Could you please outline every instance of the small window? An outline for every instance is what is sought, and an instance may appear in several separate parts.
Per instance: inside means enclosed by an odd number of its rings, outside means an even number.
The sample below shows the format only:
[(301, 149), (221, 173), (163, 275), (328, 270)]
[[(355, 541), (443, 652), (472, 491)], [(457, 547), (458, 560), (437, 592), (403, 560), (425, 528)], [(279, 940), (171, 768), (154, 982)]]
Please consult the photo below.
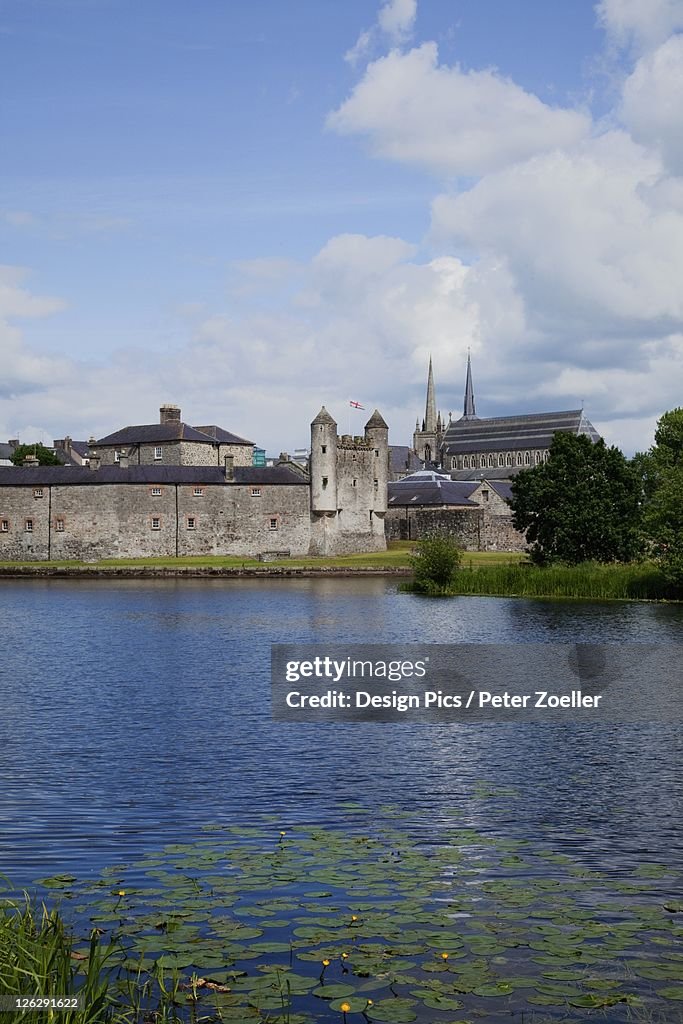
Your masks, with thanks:
[(468, 456), (464, 456), (463, 461), (463, 466), (465, 469), (469, 469), (470, 463), (469, 457)]
[(521, 452), (517, 452), (517, 465), (520, 466), (523, 464), (523, 457)]
[(278, 522), (277, 518), (271, 518), (269, 524), (269, 529), (272, 530), (277, 530), (278, 528)]
[(531, 457), (529, 452), (528, 451), (525, 453), (524, 462), (525, 460), (525, 465), (530, 465), (531, 463)]
[(535, 456), (535, 463), (536, 465), (540, 464), (541, 458), (541, 453), (536, 451)]
[(378, 449), (375, 449), (374, 451), (375, 457), (379, 457), (379, 453), (380, 454)]
[(6, 533), (9, 532), (9, 521), (6, 519), (2, 519), (0, 522), (0, 532)]
[(120, 461), (120, 452), (115, 450), (114, 455), (114, 459), (115, 463), (119, 463)]
[(34, 532), (33, 531), (33, 520), (31, 519), (26, 519), (25, 522), (25, 532), (30, 533)]
[(493, 468), (494, 466), (494, 459), (493, 455), (489, 455), (488, 460), (488, 464), (489, 468)]
[(162, 494), (162, 488), (160, 487), (152, 487), (151, 490), (151, 495), (154, 496), (161, 496)]
[(498, 463), (499, 467), (503, 467), (505, 463), (504, 455), (501, 453), (498, 458)]
[(374, 489), (377, 490), (379, 485), (379, 483), (377, 479), (374, 479)]
[(482, 499), (484, 503), (489, 501), (489, 490), (485, 489), (481, 491), (482, 495)]
[(161, 446), (155, 446), (154, 453), (154, 459), (157, 460), (161, 460), (163, 455), (163, 451)]
[(43, 496), (43, 488), (35, 488), (34, 491), (34, 498), (42, 498)]
[(322, 454), (326, 454), (327, 450), (327, 446), (325, 445), (321, 445), (321, 452)]
[(187, 518), (187, 530), (195, 530), (196, 526), (196, 518), (191, 516)]
[(64, 532), (65, 525), (63, 518), (57, 518), (55, 524), (56, 532)]
[(507, 466), (509, 467), (513, 466), (513, 457), (512, 453), (508, 453), (506, 459)]
[(261, 489), (256, 487), (253, 487), (251, 491), (251, 495), (254, 497), (258, 497), (261, 496)]
[(203, 487), (196, 486), (195, 488), (194, 486), (193, 492), (194, 496), (203, 496), (204, 492), (204, 491)]
[(355, 488), (357, 485), (357, 480), (354, 478), (352, 482), (352, 486)]
[(328, 477), (322, 477), (322, 485), (323, 489), (327, 488), (328, 484)]
[(161, 526), (160, 517), (152, 517), (151, 524), (151, 530), (160, 530)]

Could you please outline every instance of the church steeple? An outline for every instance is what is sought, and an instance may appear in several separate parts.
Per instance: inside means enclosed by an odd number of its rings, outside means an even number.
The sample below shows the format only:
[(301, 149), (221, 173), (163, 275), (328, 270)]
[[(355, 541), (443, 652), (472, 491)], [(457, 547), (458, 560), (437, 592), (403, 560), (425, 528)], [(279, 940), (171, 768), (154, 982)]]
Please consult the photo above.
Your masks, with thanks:
[(428, 375), (426, 406), (425, 418), (423, 430), (430, 432), (436, 431), (437, 427), (437, 419), (434, 386), (432, 363), (431, 355), (430, 355)]
[(466, 382), (464, 401), (464, 412), (463, 419), (467, 420), (477, 418), (476, 415), (474, 395), (472, 380), (471, 365), (471, 360), (469, 350), (468, 351)]

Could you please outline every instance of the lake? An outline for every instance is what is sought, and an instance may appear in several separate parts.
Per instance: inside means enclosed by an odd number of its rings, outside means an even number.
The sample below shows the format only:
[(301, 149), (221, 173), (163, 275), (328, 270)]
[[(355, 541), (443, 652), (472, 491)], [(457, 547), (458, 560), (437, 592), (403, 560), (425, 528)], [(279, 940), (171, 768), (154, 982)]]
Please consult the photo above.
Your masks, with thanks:
[[(415, 844), (411, 855), (453, 847), (456, 824), (474, 872), (481, 857), (493, 881), (544, 876), (559, 883), (570, 862), (572, 880), (595, 877), (622, 886), (621, 898), (652, 907), (680, 898), (680, 871), (683, 863), (682, 750), (680, 723), (625, 725), (565, 722), (557, 725), (368, 723), (346, 724), (273, 722), (270, 712), (270, 646), (272, 642), (475, 643), (681, 643), (683, 606), (627, 603), (599, 604), (484, 598), (427, 599), (399, 593), (395, 582), (381, 579), (0, 581), (4, 635), (0, 677), (3, 706), (0, 737), (0, 869), (18, 888), (55, 874), (70, 873), (87, 882), (114, 865), (131, 865), (127, 885), (141, 884), (147, 856), (212, 837), (206, 826), (238, 830), (251, 825), (290, 837), (303, 828), (352, 833), (386, 821)], [(674, 932), (664, 930), (660, 947), (681, 939), (680, 913), (667, 910)], [(676, 1003), (655, 996), (658, 1019), (673, 1020)], [(514, 871), (515, 844), (535, 849)], [(326, 1020), (326, 1003), (314, 1019)], [(505, 857), (496, 842), (509, 843)], [(627, 1010), (616, 1005), (614, 1019)]]

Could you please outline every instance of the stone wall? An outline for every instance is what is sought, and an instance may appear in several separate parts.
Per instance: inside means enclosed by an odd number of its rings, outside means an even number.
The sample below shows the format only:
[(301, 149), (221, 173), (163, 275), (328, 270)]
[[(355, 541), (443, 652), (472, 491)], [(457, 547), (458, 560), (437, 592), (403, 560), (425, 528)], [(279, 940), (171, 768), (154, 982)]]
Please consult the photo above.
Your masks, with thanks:
[(311, 537), (308, 486), (304, 485), (184, 485), (169, 484), (157, 485), (121, 483), (109, 484), (56, 485), (42, 488), (44, 497), (37, 499), (31, 486), (0, 488), (0, 528), (5, 520), (8, 524), (7, 532), (0, 530), (0, 560), (97, 560), (106, 558), (171, 557), (178, 555), (232, 555), (252, 557), (269, 550), (288, 551), (293, 555), (307, 555)]
[(476, 508), (460, 508), (449, 506), (415, 508), (395, 507), (390, 509), (385, 518), (386, 540), (417, 540), (432, 533), (444, 533), (453, 538), (460, 548), (470, 551), (526, 551), (526, 542), (524, 536), (514, 529), (507, 504), (503, 501), (506, 512), (500, 515), (483, 506)]

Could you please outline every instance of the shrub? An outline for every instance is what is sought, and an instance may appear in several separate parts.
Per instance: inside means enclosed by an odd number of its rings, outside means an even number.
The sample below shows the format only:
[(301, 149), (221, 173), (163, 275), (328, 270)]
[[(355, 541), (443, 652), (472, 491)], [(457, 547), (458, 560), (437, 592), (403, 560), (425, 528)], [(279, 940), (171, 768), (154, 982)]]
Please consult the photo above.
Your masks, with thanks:
[(413, 570), (413, 589), (423, 593), (446, 593), (453, 582), (455, 574), (461, 563), (461, 551), (449, 536), (435, 534), (418, 541), (416, 554), (410, 559)]

